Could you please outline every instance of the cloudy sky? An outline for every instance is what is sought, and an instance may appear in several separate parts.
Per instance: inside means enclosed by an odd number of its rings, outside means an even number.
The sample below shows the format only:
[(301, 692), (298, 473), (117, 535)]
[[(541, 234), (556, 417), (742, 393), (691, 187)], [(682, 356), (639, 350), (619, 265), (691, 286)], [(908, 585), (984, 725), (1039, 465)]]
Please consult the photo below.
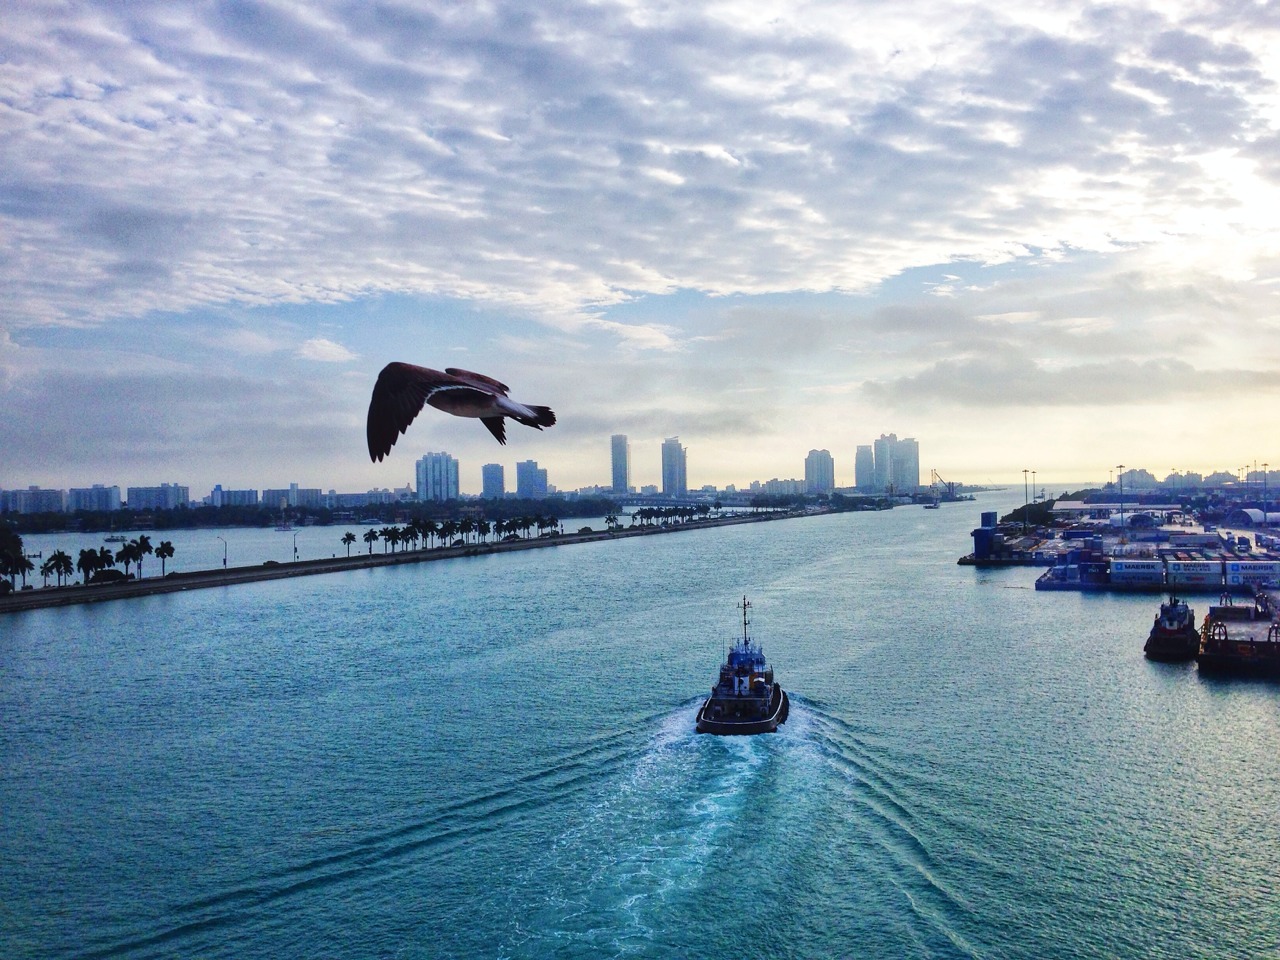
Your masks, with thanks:
[[(610, 433), (631, 436), (636, 484), (658, 482), (661, 438), (678, 434), (688, 449), (691, 486), (801, 476), (809, 448), (831, 449), (839, 483), (852, 483), (854, 447), (886, 432), (919, 438), (923, 471), (963, 481), (1103, 477), (1117, 463), (1165, 473), (1280, 462), (1280, 8), (1251, 0), (1132, 2), (1091, 6), (1070, 2), (568, 2), (10, 2), (0, 12), (0, 487), (186, 483), (197, 498), (210, 489), (288, 485), (357, 490), (406, 484), (421, 453), (445, 449), (461, 461), (463, 490), (478, 492), (481, 463), (538, 459), (561, 489), (608, 481)], [(363, 421), (376, 372), (390, 360), (475, 369), (508, 382), (516, 399), (553, 406), (561, 422), (542, 434), (513, 425), (500, 449), (480, 424), (426, 411), (383, 463), (369, 463)]]

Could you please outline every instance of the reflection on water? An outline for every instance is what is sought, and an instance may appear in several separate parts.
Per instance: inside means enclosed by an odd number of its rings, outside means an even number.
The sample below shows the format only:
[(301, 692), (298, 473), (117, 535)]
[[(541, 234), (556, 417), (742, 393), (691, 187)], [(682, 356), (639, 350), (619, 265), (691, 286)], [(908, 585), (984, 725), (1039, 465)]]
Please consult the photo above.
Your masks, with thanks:
[[(1034, 593), (1032, 570), (976, 571), (954, 565), (984, 503), (810, 519), (269, 583), (10, 616), (0, 628), (0, 955), (122, 957), (498, 956), (1220, 957), (1276, 954), (1280, 925), (1272, 900), (1280, 863), (1280, 754), (1275, 750), (1280, 684), (1204, 682), (1194, 669), (1150, 664), (1140, 655), (1154, 599)], [(719, 738), (693, 734), (694, 715), (738, 626), (735, 604), (745, 592), (753, 599), (754, 631), (793, 699), (789, 722), (771, 737)]]

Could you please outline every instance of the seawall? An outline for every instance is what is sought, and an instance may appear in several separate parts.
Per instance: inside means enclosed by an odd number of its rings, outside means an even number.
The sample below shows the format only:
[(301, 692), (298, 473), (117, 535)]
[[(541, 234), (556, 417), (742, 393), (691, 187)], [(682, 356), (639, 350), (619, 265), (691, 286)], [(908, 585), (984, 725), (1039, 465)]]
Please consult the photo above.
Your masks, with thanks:
[(707, 519), (663, 526), (621, 528), (613, 532), (569, 533), (508, 542), (484, 543), (453, 547), (439, 547), (380, 554), (357, 554), (353, 556), (167, 574), (167, 576), (100, 584), (51, 587), (17, 591), (0, 599), (0, 614), (60, 606), (88, 603), (278, 579), (341, 572), (356, 569), (440, 561), (467, 556), (475, 556), (688, 531), (787, 518), (791, 514), (761, 513)]

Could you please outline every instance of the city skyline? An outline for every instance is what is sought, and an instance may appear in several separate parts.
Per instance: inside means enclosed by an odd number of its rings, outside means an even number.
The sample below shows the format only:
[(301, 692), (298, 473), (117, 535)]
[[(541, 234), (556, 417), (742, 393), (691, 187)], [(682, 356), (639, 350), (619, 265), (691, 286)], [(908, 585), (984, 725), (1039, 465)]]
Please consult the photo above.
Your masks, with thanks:
[[(1272, 210), (1280, 205), (1279, 28), (1266, 5), (1190, 7), (1135, 0), (1099, 7), (1049, 0), (1026, 7), (918, 0), (892, 6), (777, 3), (764, 8), (490, 4), (403, 18), (380, 6), (275, 7), (253, 18), (227, 6), (15, 2), (6, 6), (0, 260), (0, 484), (74, 485), (83, 477), (187, 477), (194, 486), (239, 485), (273, 470), (353, 489), (400, 486), (414, 472), (412, 450), (369, 463), (364, 420), (376, 374), (390, 360), (482, 370), (557, 410), (554, 430), (512, 432), (508, 452), (550, 464), (566, 488), (598, 481), (600, 437), (629, 436), (640, 486), (661, 482), (650, 465), (668, 435), (697, 450), (697, 485), (794, 474), (795, 456), (826, 447), (844, 472), (873, 424), (929, 440), (929, 467), (958, 482), (1011, 484), (1031, 462), (1046, 476), (1096, 477), (1108, 462), (1211, 472), (1242, 458), (1280, 461), (1269, 440), (1280, 383), (1280, 290)], [(475, 490), (494, 443), (474, 422), (425, 415), (413, 425), (416, 450), (451, 450)]]
[[(304, 486), (295, 480), (286, 487), (231, 489), (216, 483), (204, 497), (190, 495), (191, 486), (169, 481), (148, 485), (94, 484), (65, 487), (0, 487), (0, 509), (22, 513), (91, 510), (170, 508), (188, 503), (216, 506), (323, 506), (347, 507), (364, 503), (386, 503), (408, 496), (421, 501), (507, 497), (539, 499), (549, 496), (675, 495), (697, 497), (714, 487), (717, 493), (761, 492), (788, 495), (852, 491), (867, 494), (921, 492), (931, 485), (922, 476), (914, 486), (900, 474), (893, 454), (888, 452), (889, 464), (879, 473), (870, 462), (864, 467), (865, 483), (843, 484), (834, 481), (834, 459), (828, 450), (810, 450), (802, 465), (803, 477), (758, 478), (717, 487), (706, 483), (686, 488), (683, 494), (668, 494), (655, 484), (633, 486), (629, 494), (617, 494), (609, 483), (588, 484), (577, 488), (560, 488), (549, 482), (549, 470), (532, 460), (515, 464), (516, 489), (505, 490), (505, 466), (492, 462), (482, 465), (482, 484), (476, 493), (458, 484), (459, 462), (446, 452), (427, 453), (416, 462), (416, 483), (358, 491)], [(1038, 470), (1024, 469), (1022, 483), (1030, 494), (1066, 484), (1073, 488), (1111, 484), (1132, 484), (1131, 489), (1171, 488), (1228, 482), (1257, 487), (1265, 497), (1268, 483), (1280, 488), (1280, 469), (1264, 463), (1206, 472), (1186, 471), (1158, 476), (1143, 466), (1110, 467), (1106, 480), (1068, 480), (1038, 475)], [(918, 443), (907, 437), (910, 469), (917, 469)], [(898, 439), (891, 434), (879, 437), (875, 443), (890, 452)], [(687, 451), (675, 437), (667, 440), (679, 448), (680, 466), (687, 469)], [(872, 461), (874, 445), (858, 445), (856, 456)], [(616, 453), (619, 435), (612, 436), (610, 449)], [(14, 505), (15, 497), (24, 500), (26, 509)]]

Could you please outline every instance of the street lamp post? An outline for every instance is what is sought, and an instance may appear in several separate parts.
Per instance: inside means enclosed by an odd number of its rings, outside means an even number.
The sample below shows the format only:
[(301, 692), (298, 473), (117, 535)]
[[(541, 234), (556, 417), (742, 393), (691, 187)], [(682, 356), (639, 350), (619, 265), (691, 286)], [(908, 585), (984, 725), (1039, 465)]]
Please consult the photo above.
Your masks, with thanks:
[(1025, 537), (1027, 530), (1027, 524), (1029, 509), (1029, 502), (1027, 494), (1027, 478), (1029, 470), (1023, 468), (1024, 478), (1024, 506), (1023, 533)]
[(1116, 468), (1119, 487), (1120, 511), (1121, 529), (1124, 530), (1124, 511), (1123, 488), (1123, 477), (1124, 465), (1117, 465)]
[(1268, 464), (1263, 462), (1262, 467), (1263, 495), (1262, 502), (1263, 503), (1262, 512), (1262, 525), (1265, 529), (1268, 525), (1267, 502), (1267, 482)]
[(221, 536), (216, 536), (217, 539), (223, 542), (224, 548), (223, 567), (225, 571), (227, 564), (227, 541)]

